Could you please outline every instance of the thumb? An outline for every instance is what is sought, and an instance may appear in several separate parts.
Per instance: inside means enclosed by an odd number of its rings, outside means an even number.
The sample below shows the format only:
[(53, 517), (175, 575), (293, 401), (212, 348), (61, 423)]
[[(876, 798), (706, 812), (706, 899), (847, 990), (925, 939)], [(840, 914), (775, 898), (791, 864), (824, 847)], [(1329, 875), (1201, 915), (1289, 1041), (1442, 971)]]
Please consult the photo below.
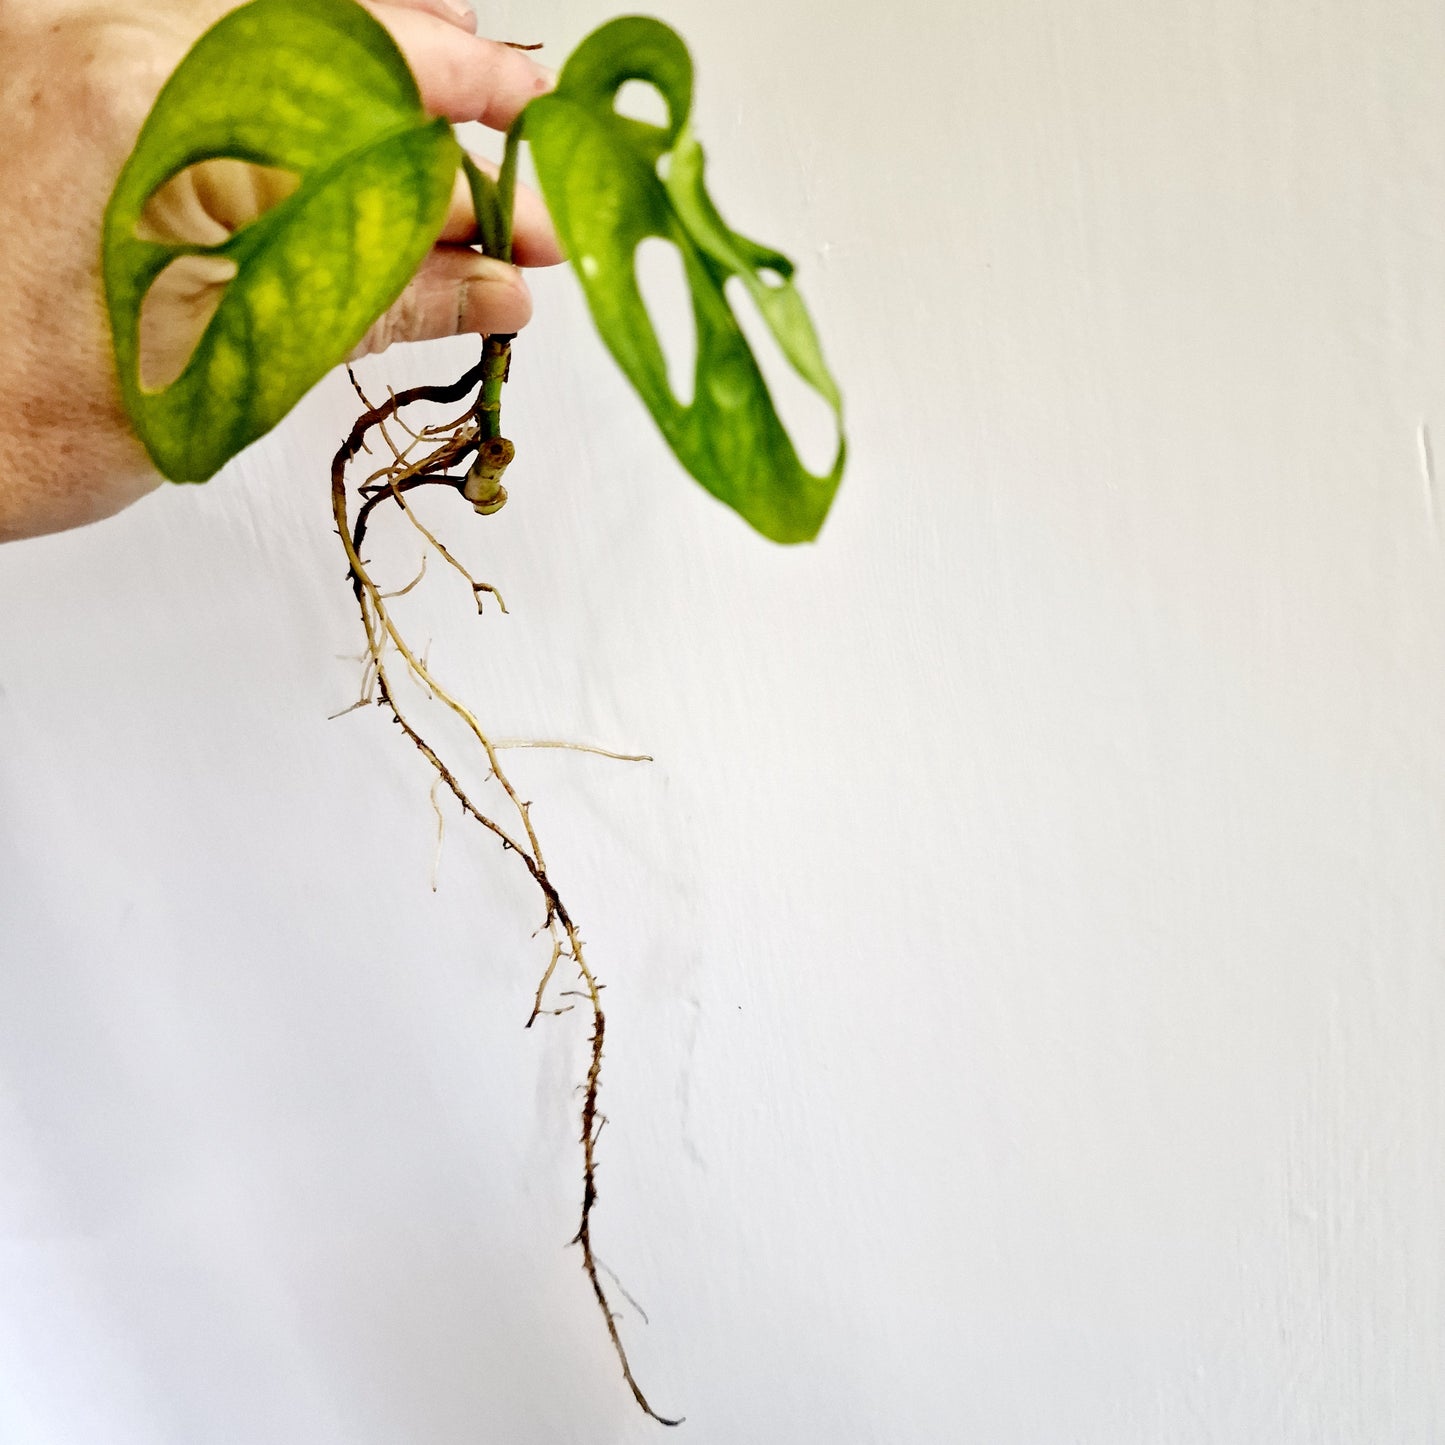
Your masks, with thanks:
[(379, 352), (396, 342), (420, 341), (468, 333), (492, 334), (516, 332), (530, 319), (532, 304), (526, 284), (516, 267), (466, 248), (441, 247), (435, 248), (395, 303), (370, 327), (350, 359)]

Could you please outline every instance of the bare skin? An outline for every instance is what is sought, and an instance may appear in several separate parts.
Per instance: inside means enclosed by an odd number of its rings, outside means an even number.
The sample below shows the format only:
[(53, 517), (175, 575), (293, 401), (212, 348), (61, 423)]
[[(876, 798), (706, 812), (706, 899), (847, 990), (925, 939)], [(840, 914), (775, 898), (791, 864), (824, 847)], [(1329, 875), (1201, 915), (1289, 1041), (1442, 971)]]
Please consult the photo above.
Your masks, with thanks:
[[(126, 419), (115, 381), (99, 271), (101, 217), (119, 171), (159, 88), (200, 33), (235, 4), (235, 0), (0, 0), (0, 118), (8, 138), (0, 154), (0, 368), (8, 394), (0, 415), (0, 542), (77, 527), (111, 515), (150, 492), (160, 481)], [(409, 61), (429, 111), (455, 121), (477, 120), (503, 130), (530, 99), (551, 84), (550, 74), (515, 49), (476, 36), (472, 12), (451, 0), (378, 0), (368, 6), (387, 27)], [(520, 271), (467, 249), (475, 231), (466, 186), (459, 175), (451, 212), (439, 243), (399, 300), (372, 328), (356, 353), (465, 332), (515, 332), (530, 317), (531, 301)], [(176, 202), (232, 226), (264, 204), (264, 189), (238, 167), (219, 184), (197, 187)], [(515, 257), (521, 265), (551, 265), (561, 258), (545, 210), (535, 195), (519, 192), (515, 229)], [(150, 343), (161, 355), (193, 344), (197, 288), (182, 288), (157, 311)]]

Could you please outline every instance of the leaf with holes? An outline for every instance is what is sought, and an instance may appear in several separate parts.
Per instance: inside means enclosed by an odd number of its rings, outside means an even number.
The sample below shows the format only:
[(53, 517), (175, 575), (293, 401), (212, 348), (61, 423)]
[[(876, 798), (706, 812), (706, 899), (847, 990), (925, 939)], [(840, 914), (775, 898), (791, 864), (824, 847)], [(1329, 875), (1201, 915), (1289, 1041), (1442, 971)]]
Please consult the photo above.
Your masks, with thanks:
[[(424, 112), (414, 79), (386, 30), (353, 0), (256, 0), (222, 19), (198, 41), (162, 90), (116, 186), (105, 216), (103, 269), (121, 389), (130, 415), (159, 470), (175, 481), (203, 481), (277, 422), (326, 372), (342, 361), (414, 274), (441, 230), (462, 152), (449, 126)], [(179, 376), (161, 388), (142, 379), (142, 313), (147, 295), (168, 268), (189, 257), (204, 257), (220, 299)], [(221, 157), (294, 177), (268, 209), (217, 236), (186, 233), (169, 224), (163, 189), (190, 168), (215, 163)]]
[[(785, 256), (735, 234), (724, 224), (704, 186), (702, 151), (688, 129), (693, 71), (687, 49), (673, 30), (653, 19), (630, 17), (608, 23), (592, 34), (567, 61), (555, 91), (530, 103), (522, 119), (546, 202), (576, 268), (602, 338), (643, 399), (679, 459), (699, 482), (766, 536), (783, 543), (810, 540), (818, 533), (837, 489), (845, 459), (839, 391), (822, 358), (816, 333), (792, 280), (793, 266)], [(724, 291), (732, 277), (738, 276), (793, 370), (830, 405), (839, 427), (835, 460), (826, 475), (805, 468), (774, 404), (758, 364)], [(666, 361), (637, 283), (636, 250), (650, 236), (674, 242), (682, 255), (698, 336), (692, 403), (684, 406), (669, 388)], [(622, 115), (616, 108), (617, 93), (630, 79), (651, 83), (667, 102), (668, 124), (656, 125)]]

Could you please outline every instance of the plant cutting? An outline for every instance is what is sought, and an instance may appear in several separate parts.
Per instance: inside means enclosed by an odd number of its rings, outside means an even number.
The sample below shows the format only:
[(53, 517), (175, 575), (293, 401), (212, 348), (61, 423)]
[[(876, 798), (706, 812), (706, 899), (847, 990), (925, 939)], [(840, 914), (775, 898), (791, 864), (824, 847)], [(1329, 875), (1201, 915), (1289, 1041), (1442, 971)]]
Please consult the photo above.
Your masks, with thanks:
[[(566, 61), (555, 90), (530, 102), (509, 130), (495, 179), (470, 160), (447, 122), (427, 115), (408, 67), (385, 29), (353, 0), (254, 0), (221, 20), (197, 42), (157, 98), (105, 213), (103, 268), (119, 383), (133, 424), (159, 470), (175, 482), (202, 482), (277, 423), (318, 380), (347, 357), (370, 325), (395, 299), (440, 234), (458, 169), (467, 177), (482, 250), (509, 260), (519, 147), (528, 142), (541, 191), (603, 340), (687, 472), (765, 537), (786, 544), (813, 539), (824, 521), (845, 466), (840, 400), (786, 257), (729, 229), (706, 189), (703, 152), (691, 132), (692, 64), (681, 38), (657, 20), (631, 16), (601, 26)], [(379, 512), (415, 527), (427, 549), (464, 579), (480, 611), (497, 589), (475, 578), (408, 500), (421, 487), (457, 494), (460, 520), (494, 514), (508, 499), (503, 479), (517, 451), (501, 425), (513, 337), (493, 335), (462, 377), (370, 400), (332, 460), (330, 500), (367, 646), (362, 700), (383, 707), (462, 812), (519, 859), (539, 890), (548, 949), (527, 1022), (569, 1008), (553, 998), (563, 976), (592, 1016), (581, 1109), (582, 1196), (575, 1244), (626, 1381), (641, 1408), (664, 1423), (635, 1380), (592, 1244), (605, 1021), (600, 984), (573, 916), (549, 871), (530, 808), (507, 777), (500, 752), (473, 709), (446, 688), (404, 632), (367, 562), (367, 536)], [(794, 372), (830, 405), (839, 424), (835, 458), (826, 473), (809, 471), (782, 422), (728, 293), (741, 287)], [(682, 259), (697, 342), (691, 400), (678, 399), (637, 279), (637, 247), (651, 236), (673, 243)], [(258, 201), (255, 215), (219, 234), (178, 225), (168, 198), (193, 167), (247, 166)], [(146, 353), (147, 298), (176, 275), (204, 278), (209, 296), (188, 356), (157, 358)], [(487, 769), (480, 789), (464, 785), (460, 769), (429, 742), (401, 685), (406, 678), (463, 724)], [(660, 92), (668, 119), (658, 125), (619, 112), (617, 98), (627, 81), (643, 81)], [(373, 464), (357, 479), (352, 470), (368, 454)]]

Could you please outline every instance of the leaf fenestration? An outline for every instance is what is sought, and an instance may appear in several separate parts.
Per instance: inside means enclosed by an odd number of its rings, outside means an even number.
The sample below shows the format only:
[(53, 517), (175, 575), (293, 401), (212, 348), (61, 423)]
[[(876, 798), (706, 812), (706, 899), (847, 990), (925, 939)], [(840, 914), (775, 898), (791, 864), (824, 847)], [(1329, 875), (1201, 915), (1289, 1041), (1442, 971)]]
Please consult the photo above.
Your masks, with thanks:
[[(689, 131), (693, 68), (686, 47), (673, 30), (654, 19), (629, 17), (610, 22), (589, 36), (567, 61), (554, 91), (531, 102), (522, 118), (544, 196), (606, 345), (641, 396), (679, 460), (700, 483), (763, 534), (781, 543), (811, 540), (819, 531), (841, 479), (846, 453), (838, 388), (827, 369), (811, 320), (793, 282), (789, 258), (728, 229), (705, 188), (703, 151)], [(829, 471), (819, 476), (805, 468), (772, 402), (765, 379), (724, 294), (731, 276), (740, 277), (790, 365), (832, 408), (839, 426), (836, 456)], [(637, 283), (633, 254), (649, 236), (673, 241), (683, 257), (698, 338), (693, 400), (682, 405), (669, 389), (666, 362)], [(630, 81), (648, 81), (662, 94), (670, 114), (666, 125), (656, 125), (618, 113), (617, 94)]]
[[(202, 481), (278, 422), (323, 375), (345, 358), (379, 314), (399, 295), (441, 231), (461, 153), (448, 123), (427, 116), (408, 66), (384, 28), (355, 0), (253, 0), (223, 18), (197, 42), (162, 90), (115, 188), (104, 219), (103, 269), (120, 383), (129, 413), (160, 472), (176, 481)], [(143, 220), (149, 200), (185, 168), (220, 157), (294, 173), (300, 180), (290, 195), (213, 244), (158, 236)], [(140, 315), (151, 284), (179, 257), (190, 254), (224, 257), (238, 268), (180, 375), (158, 392), (143, 388), (140, 375)]]

